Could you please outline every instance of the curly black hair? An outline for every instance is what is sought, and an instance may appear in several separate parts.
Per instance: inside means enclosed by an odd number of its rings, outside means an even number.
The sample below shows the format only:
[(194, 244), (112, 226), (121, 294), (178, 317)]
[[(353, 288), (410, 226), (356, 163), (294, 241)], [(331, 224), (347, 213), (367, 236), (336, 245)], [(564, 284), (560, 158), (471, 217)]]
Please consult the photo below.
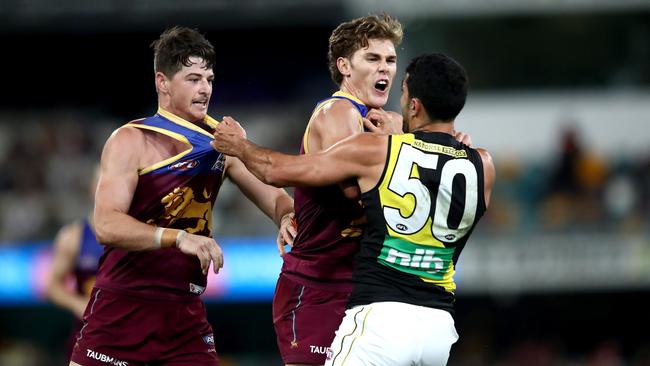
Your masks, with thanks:
[(448, 121), (453, 121), (465, 105), (468, 87), (468, 78), (465, 70), (460, 64), (450, 57), (441, 53), (432, 53), (415, 57), (406, 68), (406, 81), (409, 97), (420, 99), (428, 115), (431, 120)]

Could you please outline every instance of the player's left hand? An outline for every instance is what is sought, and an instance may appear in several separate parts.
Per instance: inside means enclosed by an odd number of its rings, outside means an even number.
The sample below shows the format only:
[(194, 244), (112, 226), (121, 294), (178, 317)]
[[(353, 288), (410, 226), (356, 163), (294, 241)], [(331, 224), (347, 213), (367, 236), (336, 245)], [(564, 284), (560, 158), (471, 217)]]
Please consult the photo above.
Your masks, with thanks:
[(460, 131), (454, 131), (454, 136), (456, 140), (462, 143), (467, 146), (471, 147), (472, 146), (472, 142), (471, 137), (470, 135), (464, 132)]
[(293, 242), (297, 234), (297, 225), (295, 219), (295, 212), (290, 212), (283, 216), (280, 223), (280, 227), (276, 241), (279, 253), (281, 257), (286, 254), (285, 245), (293, 246)]
[(363, 119), (364, 125), (368, 131), (375, 133), (386, 134), (401, 134), (402, 132), (403, 118), (401, 114), (391, 111), (385, 111), (382, 109), (371, 109)]
[(237, 156), (239, 150), (242, 146), (242, 142), (246, 139), (246, 132), (236, 120), (229, 116), (225, 116), (221, 122), (216, 127), (213, 134), (214, 138), (210, 145), (216, 150), (224, 154), (232, 156)]

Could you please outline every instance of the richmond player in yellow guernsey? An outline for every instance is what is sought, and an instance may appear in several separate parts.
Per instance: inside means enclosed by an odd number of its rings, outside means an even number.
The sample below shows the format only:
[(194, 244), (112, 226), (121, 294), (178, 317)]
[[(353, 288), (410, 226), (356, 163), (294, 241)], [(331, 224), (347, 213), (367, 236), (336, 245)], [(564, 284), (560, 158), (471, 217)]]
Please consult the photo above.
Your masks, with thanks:
[(487, 208), (495, 178), (494, 164), (487, 151), (466, 146), (454, 140), (454, 120), (464, 106), (467, 90), (467, 79), (464, 69), (454, 60), (442, 54), (428, 54), (414, 59), (407, 68), (401, 100), (402, 111), (408, 133), (403, 135), (359, 134), (344, 140), (324, 152), (310, 155), (291, 156), (258, 147), (245, 139), (245, 134), (236, 121), (228, 117), (216, 129), (213, 147), (226, 154), (239, 157), (251, 172), (267, 183), (277, 186), (303, 185), (320, 186), (352, 178), (357, 178), (368, 222), (353, 274), (354, 287), (345, 316), (334, 339), (326, 365), (446, 365), (452, 344), (458, 339), (453, 318), (455, 264), (473, 229)]

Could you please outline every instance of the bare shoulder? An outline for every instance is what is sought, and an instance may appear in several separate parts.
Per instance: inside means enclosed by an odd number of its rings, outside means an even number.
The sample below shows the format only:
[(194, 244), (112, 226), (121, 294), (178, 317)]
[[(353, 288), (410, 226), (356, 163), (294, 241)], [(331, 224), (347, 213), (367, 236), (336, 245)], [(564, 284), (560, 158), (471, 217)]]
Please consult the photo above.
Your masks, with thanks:
[(477, 151), (480, 155), (482, 159), (484, 167), (487, 167), (493, 170), (494, 170), (494, 163), (491, 154), (486, 150), (482, 148), (476, 148)]
[(311, 124), (314, 129), (325, 135), (332, 135), (336, 138), (341, 139), (356, 133), (362, 132), (362, 126), (360, 120), (360, 115), (357, 109), (348, 101), (344, 100), (334, 99), (318, 110), (313, 116)]
[(496, 179), (496, 172), (494, 164), (492, 157), (488, 151), (482, 148), (476, 148), (477, 152), (480, 154), (483, 164), (484, 177), (486, 185), (486, 187), (491, 188), (494, 183)]
[(126, 125), (124, 125), (116, 129), (108, 138), (107, 143), (118, 144), (143, 144), (146, 140), (146, 136), (145, 132), (141, 129)]
[(104, 154), (131, 155), (140, 154), (145, 150), (147, 143), (147, 136), (143, 130), (125, 125), (115, 130), (108, 138), (104, 147)]
[(358, 124), (359, 114), (358, 110), (351, 103), (346, 100), (338, 99), (334, 99), (329, 101), (314, 114), (314, 121), (322, 123), (332, 119), (339, 120), (344, 120), (348, 122), (353, 122)]
[(117, 174), (129, 174), (133, 173), (137, 175), (138, 170), (143, 167), (142, 161), (148, 159), (149, 142), (144, 132), (136, 128), (127, 126), (122, 126), (114, 131), (107, 140), (104, 146), (101, 157), (101, 168), (100, 183), (104, 181), (110, 176), (114, 177)]

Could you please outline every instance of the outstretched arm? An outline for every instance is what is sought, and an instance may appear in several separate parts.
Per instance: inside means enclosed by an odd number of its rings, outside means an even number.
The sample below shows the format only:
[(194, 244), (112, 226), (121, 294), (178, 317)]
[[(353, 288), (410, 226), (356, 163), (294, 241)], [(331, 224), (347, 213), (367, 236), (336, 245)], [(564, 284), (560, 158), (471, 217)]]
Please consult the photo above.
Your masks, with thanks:
[(378, 179), (385, 159), (387, 146), (387, 136), (367, 134), (358, 134), (345, 139), (325, 151), (314, 154), (296, 156), (283, 154), (272, 150), (260, 147), (247, 140), (244, 131), (235, 120), (225, 116), (223, 121), (216, 128), (212, 145), (216, 149), (225, 154), (237, 157), (244, 163), (250, 172), (263, 182), (277, 187), (296, 186), (325, 186), (333, 184), (352, 178), (357, 178), (363, 191), (362, 182), (369, 182), (374, 178)]

